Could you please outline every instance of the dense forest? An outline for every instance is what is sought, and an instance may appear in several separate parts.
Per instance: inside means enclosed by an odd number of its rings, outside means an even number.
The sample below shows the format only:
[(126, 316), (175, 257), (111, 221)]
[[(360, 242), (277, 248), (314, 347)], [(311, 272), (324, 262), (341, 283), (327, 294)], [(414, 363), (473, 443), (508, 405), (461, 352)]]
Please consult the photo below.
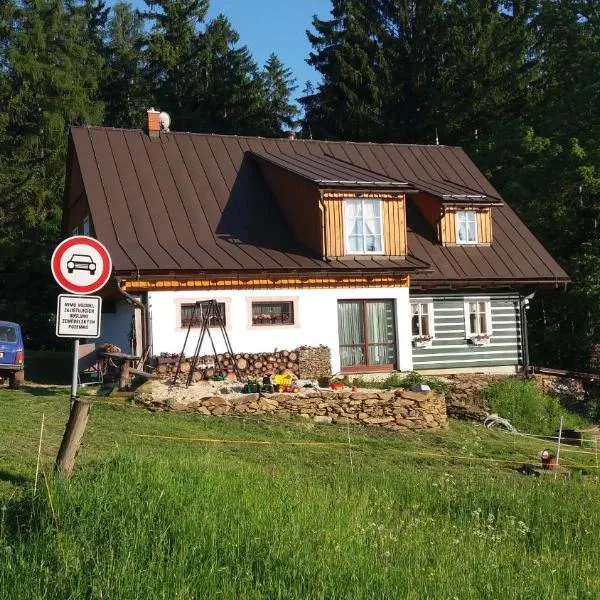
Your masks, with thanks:
[(0, 11), (0, 316), (24, 322), (31, 347), (52, 347), (56, 289), (49, 276), (49, 254), (59, 238), (68, 124), (95, 124), (140, 128), (149, 105), (175, 114), (172, 129), (280, 137), (286, 129), (297, 127), (303, 137), (368, 141), (457, 144), (463, 147), (573, 278), (567, 289), (538, 293), (529, 310), (533, 362), (581, 370), (595, 368), (593, 349), (600, 335), (600, 0), (333, 0), (329, 19), (314, 18), (307, 34), (313, 49), (307, 60), (321, 76), (320, 84), (298, 91), (292, 73), (274, 54), (260, 67), (225, 17), (207, 18), (208, 0), (147, 0), (144, 13), (123, 2), (108, 7), (103, 0), (1, 0)]

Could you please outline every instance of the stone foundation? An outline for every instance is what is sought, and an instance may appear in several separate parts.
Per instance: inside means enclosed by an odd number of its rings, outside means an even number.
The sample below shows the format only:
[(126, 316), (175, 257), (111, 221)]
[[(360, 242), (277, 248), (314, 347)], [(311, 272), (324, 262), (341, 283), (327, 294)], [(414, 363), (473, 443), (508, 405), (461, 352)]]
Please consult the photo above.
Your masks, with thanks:
[(416, 430), (445, 428), (448, 424), (444, 394), (436, 392), (412, 392), (401, 389), (391, 391), (363, 390), (357, 392), (307, 388), (297, 393), (261, 394), (243, 394), (235, 392), (232, 388), (203, 386), (186, 388), (171, 388), (159, 382), (151, 381), (137, 389), (135, 399), (153, 412), (165, 410), (198, 413), (209, 416), (238, 415), (256, 415), (280, 413), (294, 414), (317, 423), (350, 423), (393, 430)]

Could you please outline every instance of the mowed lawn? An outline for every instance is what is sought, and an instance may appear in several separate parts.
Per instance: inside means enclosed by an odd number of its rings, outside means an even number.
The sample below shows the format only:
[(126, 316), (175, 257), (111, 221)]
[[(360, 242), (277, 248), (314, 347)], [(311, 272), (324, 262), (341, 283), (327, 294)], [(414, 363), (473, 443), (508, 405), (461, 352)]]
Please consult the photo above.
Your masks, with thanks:
[[(522, 476), (514, 467), (537, 460), (537, 453), (552, 442), (518, 437), (453, 420), (448, 431), (400, 434), (353, 427), (317, 425), (295, 418), (223, 418), (148, 412), (121, 399), (97, 398), (71, 480), (55, 479), (51, 472), (69, 410), (68, 389), (29, 388), (18, 392), (0, 389), (0, 599), (176, 599), (209, 598), (245, 599), (522, 598), (600, 598), (600, 486), (595, 476), (596, 457), (592, 449), (561, 450), (565, 464), (586, 466), (587, 474), (575, 473), (571, 478)], [(45, 422), (41, 459), (43, 475), (34, 498), (33, 489), (42, 414)]]

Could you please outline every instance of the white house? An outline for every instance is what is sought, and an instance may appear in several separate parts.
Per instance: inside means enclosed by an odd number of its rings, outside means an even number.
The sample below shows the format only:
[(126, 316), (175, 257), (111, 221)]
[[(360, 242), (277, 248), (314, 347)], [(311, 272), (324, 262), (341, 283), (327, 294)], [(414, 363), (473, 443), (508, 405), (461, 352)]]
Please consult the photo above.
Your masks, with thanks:
[[(84, 127), (71, 128), (63, 233), (91, 233), (106, 245), (113, 259), (114, 282), (107, 288), (101, 340), (140, 352), (147, 347), (153, 355), (181, 352), (195, 302), (217, 299), (235, 352), (255, 352), (323, 344), (331, 347), (333, 372), (379, 372), (417, 369), (427, 371), (520, 369), (526, 359), (522, 339), (524, 298), (540, 287), (555, 287), (569, 281), (567, 276), (460, 148), (450, 147), (271, 139), (159, 131), (150, 119), (148, 131)], [(191, 332), (199, 331), (202, 303), (191, 323)], [(193, 352), (197, 336), (190, 335), (186, 352)], [(220, 335), (214, 335), (218, 351), (225, 350)]]

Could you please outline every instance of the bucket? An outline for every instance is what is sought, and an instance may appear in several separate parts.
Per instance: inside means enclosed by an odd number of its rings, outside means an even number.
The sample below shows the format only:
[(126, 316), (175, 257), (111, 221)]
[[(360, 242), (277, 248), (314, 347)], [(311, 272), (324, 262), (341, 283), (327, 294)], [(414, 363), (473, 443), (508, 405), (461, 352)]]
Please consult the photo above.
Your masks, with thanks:
[(540, 455), (541, 458), (542, 468), (546, 470), (552, 470), (556, 469), (557, 465), (557, 460), (556, 456), (551, 455), (548, 450), (544, 450)]

